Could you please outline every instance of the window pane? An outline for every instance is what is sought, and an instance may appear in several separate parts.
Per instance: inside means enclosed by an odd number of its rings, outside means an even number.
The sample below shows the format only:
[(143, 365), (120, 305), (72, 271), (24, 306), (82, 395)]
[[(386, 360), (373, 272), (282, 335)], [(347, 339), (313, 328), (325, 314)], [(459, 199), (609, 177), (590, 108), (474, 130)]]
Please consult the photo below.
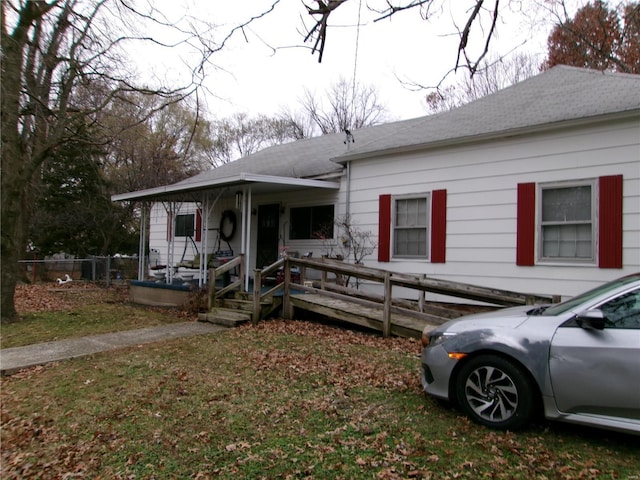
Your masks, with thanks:
[(300, 239), (316, 239), (323, 238), (328, 239), (334, 236), (334, 205), (326, 205), (322, 206), (290, 208), (290, 223), (289, 238), (293, 240)]
[(194, 214), (189, 214), (187, 215), (176, 215), (175, 237), (185, 237), (194, 235)]
[(578, 225), (555, 225), (543, 227), (543, 257), (581, 258), (586, 259), (592, 258), (592, 228), (590, 224), (580, 224)]
[(310, 221), (311, 211), (311, 207), (305, 207), (301, 208), (292, 208), (290, 211), (290, 239), (300, 239), (311, 238), (311, 226)]
[(334, 205), (328, 205), (324, 206), (313, 207), (311, 212), (312, 216), (312, 236), (308, 238), (317, 238), (319, 232), (321, 232), (328, 238), (333, 238), (334, 232)]
[(426, 227), (427, 211), (427, 198), (416, 198), (414, 199), (402, 199), (396, 200), (396, 227)]
[(543, 190), (542, 207), (542, 222), (558, 222), (587, 221), (591, 220), (591, 185), (563, 188), (549, 188)]
[(426, 256), (427, 252), (427, 232), (425, 228), (421, 228), (419, 229), (397, 229), (394, 244), (394, 254), (400, 256)]

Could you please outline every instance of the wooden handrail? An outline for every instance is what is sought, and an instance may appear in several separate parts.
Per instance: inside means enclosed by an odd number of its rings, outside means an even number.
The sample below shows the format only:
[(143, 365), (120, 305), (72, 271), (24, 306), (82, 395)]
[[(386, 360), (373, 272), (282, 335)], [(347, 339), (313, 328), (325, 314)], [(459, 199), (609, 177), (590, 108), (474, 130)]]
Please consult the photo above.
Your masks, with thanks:
[[(385, 336), (390, 334), (392, 313), (398, 313), (430, 321), (445, 320), (453, 316), (443, 308), (428, 306), (424, 299), (425, 292), (435, 293), (458, 298), (483, 302), (500, 306), (512, 306), (536, 303), (554, 303), (558, 298), (527, 294), (431, 278), (427, 278), (424, 274), (414, 275), (401, 273), (328, 259), (316, 259), (285, 257), (262, 269), (254, 269), (253, 305), (252, 320), (255, 325), (260, 319), (261, 303), (283, 290), (283, 318), (291, 318), (293, 308), (289, 298), (292, 282), (291, 267), (300, 267), (300, 283), (294, 287), (298, 290), (322, 294), (338, 298), (350, 299), (357, 303), (380, 306), (383, 313), (383, 332)], [(379, 283), (383, 288), (383, 295), (353, 289), (348, 285), (331, 284), (327, 280), (327, 273), (335, 274), (337, 279), (344, 277)], [(263, 279), (282, 268), (284, 281), (265, 292), (261, 292)], [(400, 298), (394, 299), (392, 292), (393, 287), (400, 287), (420, 292), (415, 301)], [(233, 260), (213, 271), (213, 284), (216, 275), (243, 264), (244, 258)], [(239, 286), (239, 282), (235, 282), (216, 292), (214, 285), (210, 299), (214, 307), (216, 298)], [(304, 281), (308, 270), (320, 271), (320, 281), (311, 286)]]
[[(235, 289), (240, 288), (241, 292), (244, 288), (244, 267), (245, 255), (241, 253), (240, 255), (225, 263), (218, 267), (210, 269), (209, 280), (209, 286), (208, 309), (210, 311), (216, 307), (217, 298), (221, 297), (227, 293)], [(216, 277), (222, 274), (230, 271), (236, 267), (239, 267), (239, 277), (237, 281), (230, 283), (219, 290), (216, 289)]]
[(428, 278), (423, 275), (415, 275), (392, 272), (387, 270), (323, 259), (307, 259), (289, 258), (288, 261), (291, 265), (309, 268), (331, 273), (354, 277), (383, 284), (387, 274), (391, 274), (390, 285), (395, 285), (424, 292), (436, 293), (454, 297), (486, 302), (502, 306), (514, 306), (538, 303), (554, 303), (555, 298), (544, 296), (528, 294), (455, 282), (438, 279)]

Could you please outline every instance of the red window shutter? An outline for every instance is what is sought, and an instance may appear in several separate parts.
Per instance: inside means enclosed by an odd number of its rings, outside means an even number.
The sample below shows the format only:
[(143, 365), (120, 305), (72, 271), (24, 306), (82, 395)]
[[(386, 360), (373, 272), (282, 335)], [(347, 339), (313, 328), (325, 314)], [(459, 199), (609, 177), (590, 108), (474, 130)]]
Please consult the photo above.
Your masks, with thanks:
[(202, 211), (201, 209), (197, 209), (196, 213), (195, 226), (195, 240), (196, 242), (200, 242), (202, 238)]
[(622, 175), (616, 175), (614, 176), (605, 176), (599, 178), (599, 194), (598, 215), (599, 221), (598, 244), (598, 264), (600, 268), (622, 268), (623, 224), (623, 179)]
[(518, 184), (517, 195), (517, 239), (516, 264), (520, 266), (533, 266), (535, 262), (535, 206), (536, 187), (535, 183), (526, 183), (524, 184)]
[(447, 190), (436, 190), (432, 192), (431, 238), (431, 263), (446, 263), (446, 240)]
[(378, 262), (390, 262), (391, 219), (391, 194), (379, 195), (379, 224), (378, 247)]

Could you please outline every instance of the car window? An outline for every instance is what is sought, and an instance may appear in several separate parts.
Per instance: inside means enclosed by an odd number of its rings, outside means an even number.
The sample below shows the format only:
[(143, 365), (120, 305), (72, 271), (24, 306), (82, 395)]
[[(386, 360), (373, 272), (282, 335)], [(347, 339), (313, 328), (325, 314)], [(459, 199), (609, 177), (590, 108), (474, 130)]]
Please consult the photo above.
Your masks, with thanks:
[(633, 291), (625, 293), (607, 302), (599, 307), (605, 316), (605, 328), (640, 329), (640, 288)]
[(616, 280), (597, 287), (561, 303), (553, 305), (544, 311), (544, 315), (554, 316), (556, 315), (560, 315), (602, 294), (626, 284), (636, 281), (640, 278), (638, 274), (634, 274)]

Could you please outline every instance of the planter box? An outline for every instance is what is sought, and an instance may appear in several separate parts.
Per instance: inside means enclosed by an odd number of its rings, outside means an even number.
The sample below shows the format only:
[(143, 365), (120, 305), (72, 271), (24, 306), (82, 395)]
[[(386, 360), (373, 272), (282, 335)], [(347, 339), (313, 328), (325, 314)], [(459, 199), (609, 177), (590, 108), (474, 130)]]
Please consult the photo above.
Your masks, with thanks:
[(152, 281), (131, 281), (129, 288), (131, 302), (143, 305), (167, 307), (177, 307), (182, 306), (187, 300), (192, 287), (181, 285), (172, 285), (164, 283), (156, 283)]

